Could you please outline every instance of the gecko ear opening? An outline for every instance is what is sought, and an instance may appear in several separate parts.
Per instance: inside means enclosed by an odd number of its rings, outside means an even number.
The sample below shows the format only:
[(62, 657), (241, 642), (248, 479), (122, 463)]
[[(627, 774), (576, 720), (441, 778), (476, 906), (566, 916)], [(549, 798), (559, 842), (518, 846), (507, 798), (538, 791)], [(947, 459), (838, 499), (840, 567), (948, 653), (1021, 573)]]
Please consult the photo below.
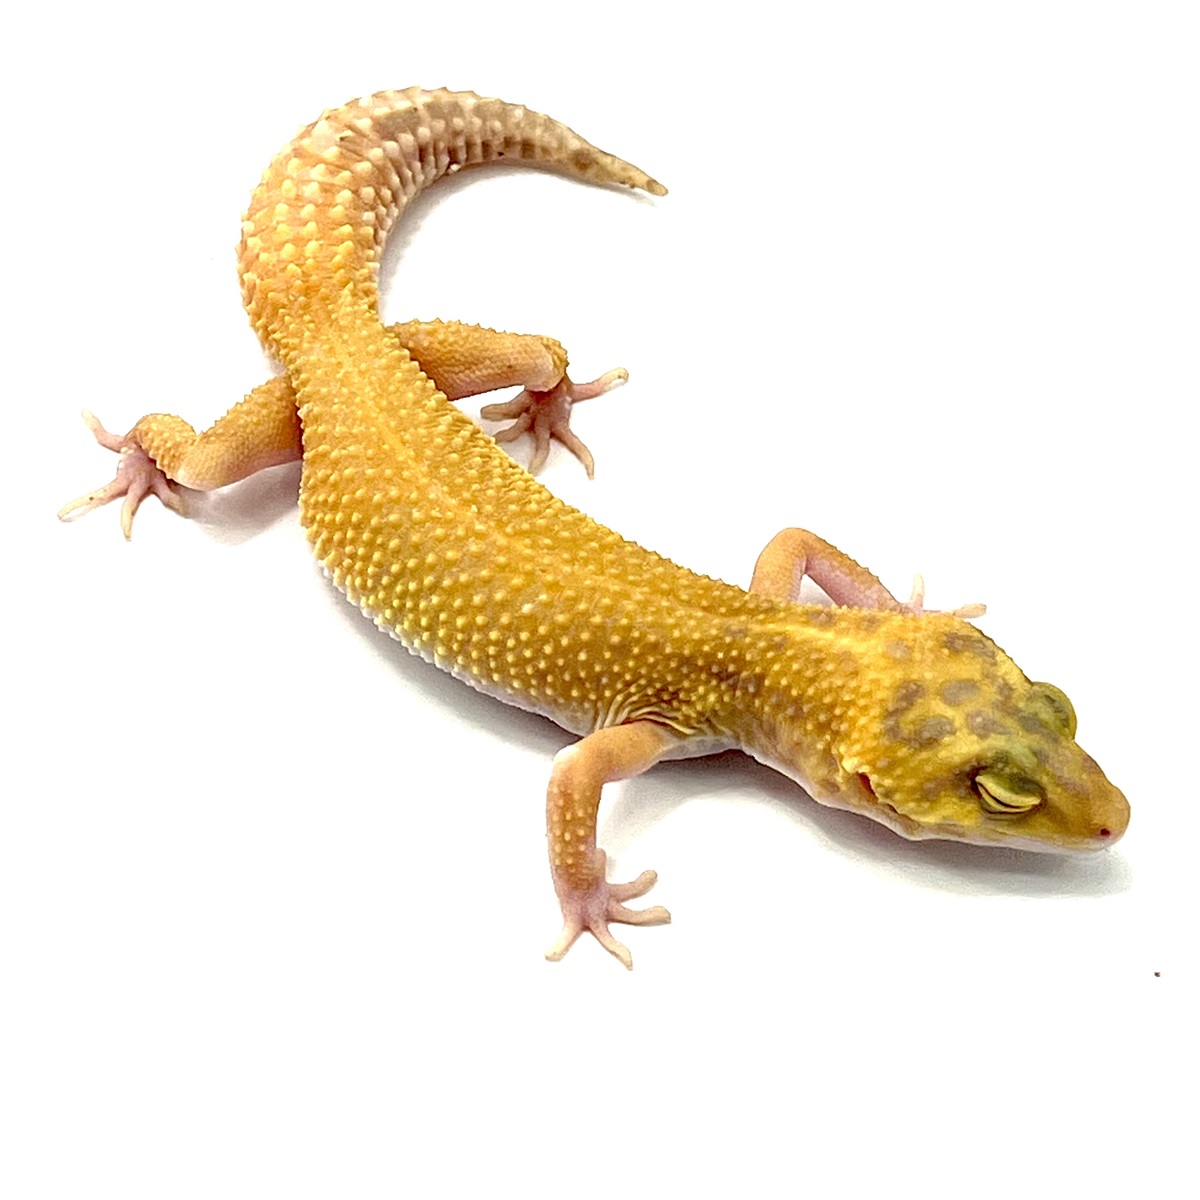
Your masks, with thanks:
[(1036, 702), (1050, 724), (1073, 738), (1077, 729), (1077, 718), (1072, 703), (1063, 691), (1051, 684), (1043, 682), (1037, 682), (1032, 685), (1032, 691)]
[(1000, 815), (1009, 815), (1025, 813), (1035, 808), (1042, 802), (1043, 794), (1037, 783), (1020, 776), (1010, 775), (995, 769), (988, 769), (977, 774), (974, 779), (974, 785), (981, 805), (985, 811)]

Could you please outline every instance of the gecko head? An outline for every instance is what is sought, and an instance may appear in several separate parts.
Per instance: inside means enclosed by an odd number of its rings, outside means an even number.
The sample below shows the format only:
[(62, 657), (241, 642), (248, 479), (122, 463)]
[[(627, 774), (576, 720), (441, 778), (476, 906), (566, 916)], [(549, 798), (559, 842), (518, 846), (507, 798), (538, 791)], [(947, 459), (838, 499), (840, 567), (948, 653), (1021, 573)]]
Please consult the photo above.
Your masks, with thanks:
[[(804, 684), (785, 693), (785, 708), (802, 719), (773, 725), (764, 758), (803, 782), (819, 801), (867, 814), (909, 839), (937, 838), (1048, 851), (1100, 850), (1118, 841), (1129, 822), (1129, 803), (1076, 741), (1076, 715), (1066, 695), (1052, 684), (1031, 682), (995, 644), (966, 621), (946, 615), (911, 616), (869, 613), (855, 615), (854, 638), (832, 638), (815, 674), (808, 666)], [(811, 639), (804, 652), (812, 658)], [(813, 750), (814, 741), (829, 750)]]
[(869, 726), (860, 721), (849, 741), (841, 765), (862, 791), (863, 809), (909, 838), (940, 838), (1052, 851), (1103, 849), (1120, 839), (1130, 819), (1127, 800), (1075, 740), (1077, 722), (1073, 705), (1062, 691), (1049, 683), (1031, 682), (992, 641), (966, 622), (951, 617), (906, 619), (902, 636), (884, 654), (904, 670), (887, 678), (883, 672), (868, 690), (877, 700), (876, 716)]

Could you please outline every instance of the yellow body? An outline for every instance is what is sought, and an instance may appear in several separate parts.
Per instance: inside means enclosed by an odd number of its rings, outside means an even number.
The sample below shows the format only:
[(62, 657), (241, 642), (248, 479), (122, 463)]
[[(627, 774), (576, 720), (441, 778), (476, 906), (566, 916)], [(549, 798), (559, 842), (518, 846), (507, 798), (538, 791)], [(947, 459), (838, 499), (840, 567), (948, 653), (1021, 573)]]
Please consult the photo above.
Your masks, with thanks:
[[(636, 885), (608, 886), (594, 836), (599, 787), (661, 759), (737, 746), (801, 780), (820, 801), (862, 811), (904, 834), (1071, 849), (1108, 845), (1125, 830), (1126, 801), (1074, 742), (1074, 716), (1062, 692), (1030, 681), (992, 642), (963, 620), (899, 604), (866, 572), (817, 539), (771, 544), (752, 592), (694, 574), (624, 539), (556, 499), (446, 399), (505, 382), (543, 393), (567, 378), (559, 343), (437, 323), (385, 329), (377, 313), (376, 273), (385, 234), (407, 199), (447, 171), (504, 157), (543, 163), (585, 179), (665, 192), (653, 179), (537, 113), (471, 94), (412, 90), (379, 94), (327, 113), (276, 156), (251, 200), (239, 260), (245, 301), (257, 333), (285, 365), (287, 376), (262, 387), (203, 436), (174, 416), (145, 417), (119, 448), (144, 453), (168, 479), (207, 488), (296, 454), (302, 429), (301, 514), (315, 553), (338, 587), (379, 625), (413, 650), (485, 691), (549, 716), (585, 739), (556, 763), (548, 807), (552, 867), (570, 931), (638, 917), (618, 903)], [(820, 560), (835, 568), (856, 604), (832, 608), (797, 605), (779, 580)]]

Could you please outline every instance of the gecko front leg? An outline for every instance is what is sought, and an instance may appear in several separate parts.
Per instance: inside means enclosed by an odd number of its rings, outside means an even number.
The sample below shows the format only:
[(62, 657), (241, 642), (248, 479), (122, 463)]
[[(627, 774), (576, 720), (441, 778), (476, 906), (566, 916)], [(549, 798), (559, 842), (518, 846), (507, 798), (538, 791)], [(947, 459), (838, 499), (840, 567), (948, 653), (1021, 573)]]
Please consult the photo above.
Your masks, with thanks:
[(609, 922), (644, 925), (669, 923), (670, 913), (660, 905), (643, 910), (628, 909), (623, 902), (644, 895), (656, 881), (656, 873), (648, 870), (628, 884), (613, 884), (606, 880), (606, 854), (596, 846), (596, 822), (601, 790), (606, 783), (635, 776), (648, 769), (679, 742), (681, 736), (651, 721), (637, 721), (596, 731), (556, 755), (547, 794), (547, 832), (553, 880), (563, 913), (564, 927), (558, 940), (545, 955), (551, 962), (560, 960), (582, 932), (588, 931), (627, 968), (633, 968), (629, 950), (609, 933)]
[[(913, 591), (908, 602), (900, 602), (875, 575), (827, 541), (804, 529), (790, 528), (782, 531), (770, 541), (757, 560), (749, 591), (783, 601), (796, 601), (803, 578), (808, 577), (822, 589), (836, 605), (919, 615), (936, 611), (924, 608), (924, 581), (920, 575), (915, 576)], [(965, 618), (980, 616), (986, 612), (986, 605), (970, 604), (954, 609), (949, 615)]]

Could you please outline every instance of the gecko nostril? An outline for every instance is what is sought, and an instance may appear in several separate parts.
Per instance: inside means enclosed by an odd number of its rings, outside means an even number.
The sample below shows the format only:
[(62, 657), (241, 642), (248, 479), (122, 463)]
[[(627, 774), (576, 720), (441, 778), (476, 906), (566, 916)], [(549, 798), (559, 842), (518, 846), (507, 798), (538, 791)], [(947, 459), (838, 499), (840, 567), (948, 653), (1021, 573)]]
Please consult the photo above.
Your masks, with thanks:
[(1101, 827), (1098, 832), (1100, 837), (1106, 838), (1111, 836), (1111, 831), (1106, 827)]

